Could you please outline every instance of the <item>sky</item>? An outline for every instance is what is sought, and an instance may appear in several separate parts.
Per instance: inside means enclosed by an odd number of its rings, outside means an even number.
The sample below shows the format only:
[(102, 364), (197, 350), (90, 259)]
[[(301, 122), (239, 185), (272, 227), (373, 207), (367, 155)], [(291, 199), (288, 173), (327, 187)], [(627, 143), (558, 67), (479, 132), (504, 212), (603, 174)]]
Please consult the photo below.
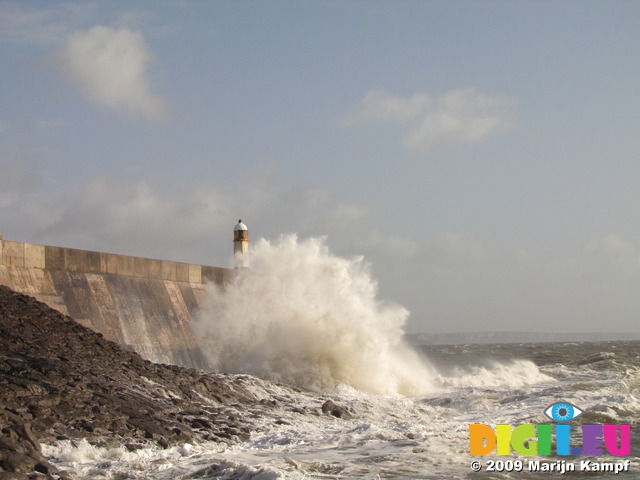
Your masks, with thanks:
[(300, 238), (323, 236), (332, 252), (345, 257), (364, 256), (378, 284), (379, 301), (400, 303), (411, 312), (406, 328), (410, 333), (499, 331), (558, 332), (636, 331), (640, 305), (640, 134), (640, 28), (640, 2), (628, 0), (504, 1), (317, 0), (193, 1), (0, 1), (0, 235), (11, 240), (220, 266), (230, 266), (232, 230), (239, 217), (249, 226), (250, 237), (276, 240), (281, 233), (297, 233)]

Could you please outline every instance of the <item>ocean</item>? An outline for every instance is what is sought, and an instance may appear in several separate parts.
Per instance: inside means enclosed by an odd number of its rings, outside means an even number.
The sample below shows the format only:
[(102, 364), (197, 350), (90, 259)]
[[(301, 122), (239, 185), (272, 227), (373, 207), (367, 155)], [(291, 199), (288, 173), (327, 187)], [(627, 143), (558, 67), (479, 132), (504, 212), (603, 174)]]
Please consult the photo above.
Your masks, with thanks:
[[(130, 452), (123, 448), (99, 448), (84, 442), (63, 441), (43, 448), (57, 466), (73, 472), (77, 478), (98, 479), (246, 479), (259, 480), (292, 479), (433, 479), (546, 478), (640, 478), (640, 433), (637, 421), (640, 411), (640, 342), (613, 342), (418, 346), (419, 356), (430, 368), (431, 392), (415, 395), (365, 393), (342, 383), (329, 391), (320, 392), (246, 376), (257, 397), (266, 399), (264, 409), (244, 412), (239, 404), (237, 414), (254, 418), (255, 431), (249, 440), (232, 446), (216, 443), (180, 446), (168, 449), (144, 449)], [(469, 453), (469, 425), (524, 424), (556, 424), (544, 414), (549, 405), (566, 401), (582, 410), (582, 414), (566, 424), (572, 425), (571, 447), (581, 446), (580, 429), (582, 424), (631, 424), (631, 455), (617, 457), (607, 453), (597, 456), (522, 455), (518, 454), (474, 456)], [(344, 419), (322, 414), (319, 407), (329, 398), (352, 413), (353, 419)], [(580, 467), (623, 468), (625, 459), (630, 461), (625, 471), (592, 473)], [(575, 467), (577, 471), (536, 471), (547, 468)], [(479, 460), (482, 471), (473, 472), (471, 464)]]
[[(211, 286), (210, 301), (195, 318), (192, 326), (213, 371), (240, 376), (250, 387), (256, 406), (224, 405), (253, 424), (251, 439), (232, 445), (216, 443), (180, 446), (163, 450), (108, 448), (67, 441), (45, 447), (45, 453), (59, 466), (87, 479), (233, 479), (237, 480), (406, 479), (565, 478), (561, 471), (539, 473), (532, 470), (581, 464), (582, 457), (549, 454), (540, 456), (513, 453), (476, 456), (470, 454), (470, 425), (531, 425), (556, 423), (544, 414), (551, 405), (566, 401), (583, 412), (568, 424), (573, 425), (570, 445), (580, 447), (582, 424), (631, 425), (631, 453), (625, 457), (608, 455), (593, 456), (594, 466), (631, 460), (625, 471), (614, 474), (597, 472), (597, 478), (640, 477), (638, 432), (640, 365), (637, 342), (511, 344), (496, 345), (410, 346), (403, 339), (409, 311), (401, 305), (382, 300), (368, 264), (362, 257), (343, 258), (330, 252), (323, 237), (299, 240), (296, 235), (284, 235), (276, 241), (258, 240), (251, 249), (251, 268), (236, 275), (232, 283), (219, 287)], [(350, 412), (350, 420), (322, 413), (321, 407), (329, 399)], [(583, 469), (565, 475), (592, 476)]]

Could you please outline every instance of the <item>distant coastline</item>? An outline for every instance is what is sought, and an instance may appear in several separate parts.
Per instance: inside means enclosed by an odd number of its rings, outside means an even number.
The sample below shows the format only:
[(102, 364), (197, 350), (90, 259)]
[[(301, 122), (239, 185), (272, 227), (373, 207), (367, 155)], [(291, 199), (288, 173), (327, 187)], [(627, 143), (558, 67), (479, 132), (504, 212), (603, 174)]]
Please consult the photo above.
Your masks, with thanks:
[(575, 332), (571, 333), (537, 332), (462, 332), (460, 333), (429, 333), (407, 334), (406, 337), (409, 343), (414, 345), (474, 344), (521, 343), (562, 342), (620, 341), (624, 340), (631, 341), (640, 340), (640, 332)]

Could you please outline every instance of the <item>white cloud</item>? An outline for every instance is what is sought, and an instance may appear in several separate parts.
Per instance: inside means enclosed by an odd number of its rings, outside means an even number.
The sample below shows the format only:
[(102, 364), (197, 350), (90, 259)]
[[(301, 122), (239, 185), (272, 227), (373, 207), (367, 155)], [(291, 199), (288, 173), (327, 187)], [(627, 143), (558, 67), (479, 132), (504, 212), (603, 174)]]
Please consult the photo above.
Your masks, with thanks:
[(637, 249), (632, 242), (619, 235), (611, 234), (604, 237), (591, 240), (585, 247), (586, 252), (594, 254), (602, 254), (609, 256), (619, 257), (637, 253)]
[(341, 123), (346, 126), (355, 126), (378, 122), (401, 122), (417, 118), (421, 113), (431, 105), (432, 101), (428, 95), (420, 93), (414, 95), (407, 99), (393, 96), (388, 94), (381, 90), (375, 89), (367, 93), (355, 113), (344, 117)]
[[(100, 176), (86, 181), (72, 190), (46, 199), (42, 196), (30, 198), (31, 214), (22, 219), (24, 226), (30, 226), (30, 216), (40, 219), (35, 234), (42, 237), (44, 243), (144, 256), (167, 258), (185, 261), (199, 261), (211, 264), (216, 249), (195, 251), (194, 244), (207, 245), (216, 243), (216, 230), (231, 230), (233, 221), (229, 214), (233, 209), (230, 201), (221, 190), (210, 185), (174, 185), (141, 181), (133, 183), (116, 181), (106, 176)], [(47, 211), (46, 220), (42, 222), (40, 212)]]
[[(127, 182), (104, 176), (87, 179), (66, 192), (48, 191), (48, 185), (39, 182), (38, 172), (15, 164), (0, 164), (0, 224), (7, 239), (142, 256), (225, 266), (230, 266), (232, 229), (238, 218), (243, 218), (249, 227), (252, 241), (261, 237), (274, 238), (284, 232), (298, 232), (302, 237), (327, 235), (340, 243), (351, 238), (369, 219), (369, 209), (355, 204), (340, 202), (334, 193), (313, 188), (284, 189), (260, 179), (245, 180), (240, 183), (220, 185), (205, 181), (188, 183), (166, 180)], [(11, 191), (5, 190), (5, 183), (16, 185)]]
[(17, 44), (28, 45), (49, 46), (58, 43), (68, 35), (73, 25), (87, 20), (95, 10), (95, 4), (88, 2), (81, 4), (64, 3), (38, 9), (28, 7), (23, 4), (4, 2), (0, 4), (0, 41)]
[(477, 93), (473, 89), (451, 91), (436, 100), (421, 119), (409, 132), (403, 140), (404, 145), (414, 151), (424, 152), (441, 145), (445, 146), (458, 144), (479, 142), (500, 131), (512, 126), (510, 111), (514, 105), (513, 100), (503, 97), (493, 97)]
[(605, 236), (593, 239), (587, 243), (584, 249), (584, 253), (591, 262), (595, 262), (595, 266), (591, 265), (591, 269), (604, 266), (622, 271), (636, 272), (640, 271), (640, 245), (617, 234), (610, 234)]
[(77, 32), (69, 36), (64, 46), (52, 57), (68, 79), (90, 100), (101, 106), (134, 116), (140, 116), (150, 121), (159, 121), (166, 118), (167, 112), (165, 101), (153, 93), (147, 75), (147, 69), (151, 60), (151, 54), (143, 37), (140, 33), (125, 28), (115, 29), (99, 25), (86, 30)]
[(403, 125), (406, 131), (401, 143), (413, 153), (426, 154), (436, 149), (447, 148), (462, 144), (477, 143), (514, 125), (512, 117), (516, 102), (511, 98), (504, 96), (492, 96), (480, 93), (472, 88), (459, 90), (454, 90), (435, 98), (423, 93), (417, 93), (407, 99), (391, 95), (379, 90), (373, 90), (365, 95), (356, 112), (343, 118), (342, 124), (346, 126), (356, 126), (374, 123), (394, 123)]

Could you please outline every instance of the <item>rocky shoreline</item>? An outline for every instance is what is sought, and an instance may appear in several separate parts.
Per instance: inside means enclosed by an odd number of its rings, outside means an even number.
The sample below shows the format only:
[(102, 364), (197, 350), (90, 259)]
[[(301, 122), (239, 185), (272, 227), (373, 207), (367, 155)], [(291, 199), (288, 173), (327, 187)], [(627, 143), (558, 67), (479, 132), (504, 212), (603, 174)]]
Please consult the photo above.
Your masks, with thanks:
[[(0, 446), (0, 480), (49, 479), (53, 480), (74, 478), (72, 472), (60, 471), (42, 455), (41, 444), (64, 440), (85, 439), (94, 445), (107, 447), (124, 446), (130, 450), (151, 446), (163, 448), (181, 444), (208, 441), (232, 443), (246, 440), (254, 427), (251, 416), (268, 415), (268, 411), (279, 401), (279, 408), (286, 399), (261, 398), (249, 386), (249, 377), (238, 375), (208, 374), (180, 367), (154, 364), (104, 338), (33, 298), (0, 286)], [(340, 416), (335, 408), (327, 414)], [(300, 411), (299, 407), (289, 406), (292, 411)]]

